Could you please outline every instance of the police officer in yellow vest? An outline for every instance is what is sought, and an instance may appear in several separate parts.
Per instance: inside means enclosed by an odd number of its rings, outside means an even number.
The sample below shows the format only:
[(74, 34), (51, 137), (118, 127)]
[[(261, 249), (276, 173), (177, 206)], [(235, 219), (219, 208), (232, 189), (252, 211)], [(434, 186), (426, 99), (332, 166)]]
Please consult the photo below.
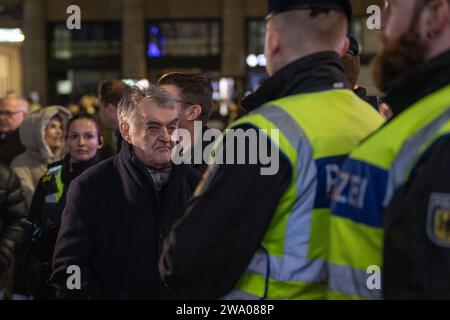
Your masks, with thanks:
[(387, 92), (386, 100), (395, 116), (353, 152), (343, 166), (339, 181), (333, 195), (330, 241), (328, 290), (330, 298), (349, 299), (397, 299), (450, 298), (450, 100), (450, 0), (401, 0), (390, 2), (386, 14), (386, 24), (383, 37), (383, 51), (377, 56), (374, 67), (375, 80), (380, 89)]
[(80, 113), (71, 118), (68, 122), (65, 143), (68, 153), (62, 160), (49, 165), (47, 172), (40, 179), (35, 192), (29, 213), (29, 221), (35, 226), (30, 239), (26, 239), (24, 243), (31, 246), (31, 251), (34, 257), (39, 260), (37, 274), (33, 274), (33, 289), (33, 298), (37, 300), (47, 300), (56, 298), (55, 291), (50, 285), (48, 281), (50, 277), (54, 249), (61, 222), (62, 214), (67, 202), (67, 193), (72, 182), (85, 171), (99, 162), (96, 152), (103, 146), (103, 138), (100, 134), (100, 128), (97, 120), (93, 115)]
[[(165, 241), (160, 267), (162, 277), (171, 297), (193, 299), (324, 299), (326, 295), (326, 261), (328, 244), (329, 194), (343, 158), (363, 139), (382, 124), (382, 119), (371, 106), (356, 96), (346, 84), (343, 66), (340, 58), (348, 49), (347, 29), (351, 14), (351, 7), (348, 1), (328, 0), (268, 1), (267, 31), (265, 49), (269, 79), (254, 93), (241, 103), (251, 113), (233, 124), (225, 133), (223, 146), (227, 157), (231, 153), (239, 158), (240, 145), (228, 144), (238, 132), (257, 139), (246, 139), (244, 150), (246, 155), (244, 164), (221, 164), (217, 159), (222, 149), (217, 147), (216, 160), (208, 169), (196, 192), (190, 208), (182, 220), (175, 225)], [(270, 155), (278, 155), (279, 164), (274, 171), (264, 166), (260, 151), (265, 144), (270, 146)], [(256, 164), (249, 159), (257, 153), (254, 145), (259, 146)]]

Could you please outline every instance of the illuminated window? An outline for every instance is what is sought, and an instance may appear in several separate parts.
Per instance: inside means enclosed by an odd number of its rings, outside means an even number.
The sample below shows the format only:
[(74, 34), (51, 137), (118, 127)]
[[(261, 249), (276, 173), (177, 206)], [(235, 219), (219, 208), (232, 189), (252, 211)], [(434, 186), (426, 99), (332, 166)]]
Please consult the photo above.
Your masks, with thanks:
[(80, 30), (68, 30), (65, 22), (48, 23), (48, 43), (49, 95), (52, 104), (65, 104), (71, 102), (77, 102), (82, 95), (87, 94), (96, 95), (99, 80), (120, 79), (121, 75), (121, 22), (105, 22), (85, 21)]
[(148, 37), (147, 56), (151, 59), (166, 57), (194, 57), (215, 56), (220, 54), (220, 21), (202, 21), (176, 21), (158, 22), (150, 23), (148, 30)]
[(213, 79), (217, 78), (220, 73), (221, 67), (221, 21), (216, 19), (194, 19), (188, 20), (183, 19), (179, 20), (152, 21), (147, 24), (147, 44), (146, 48), (148, 72), (148, 77), (153, 83), (162, 75), (167, 72), (175, 71), (186, 72), (200, 72), (208, 75)]
[(22, 42), (26, 39), (21, 29), (17, 28), (0, 28), (0, 42)]
[(256, 90), (268, 76), (265, 69), (266, 63), (266, 59), (264, 55), (265, 38), (266, 28), (266, 23), (264, 19), (248, 19), (246, 26), (246, 37), (247, 41), (246, 50), (246, 64), (247, 68), (246, 87), (247, 94)]
[(67, 60), (83, 58), (101, 58), (117, 56), (121, 56), (121, 28), (120, 23), (114, 23), (84, 22), (83, 27), (79, 30), (68, 30), (65, 23), (60, 23), (50, 24), (49, 28), (50, 46), (50, 55), (51, 59), (60, 60)]

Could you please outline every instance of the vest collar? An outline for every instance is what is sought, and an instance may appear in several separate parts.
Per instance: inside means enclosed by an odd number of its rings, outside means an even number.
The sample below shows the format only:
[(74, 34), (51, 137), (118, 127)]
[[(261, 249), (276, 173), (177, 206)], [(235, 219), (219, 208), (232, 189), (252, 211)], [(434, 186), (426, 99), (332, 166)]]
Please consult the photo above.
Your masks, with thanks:
[(281, 69), (270, 78), (266, 80), (259, 89), (242, 100), (241, 104), (243, 108), (250, 112), (268, 102), (292, 95), (303, 93), (310, 93), (341, 88), (346, 88), (346, 83), (344, 70), (342, 62), (338, 54), (332, 51), (327, 51), (306, 56), (295, 61)]
[(62, 164), (63, 169), (62, 174), (62, 179), (64, 183), (78, 176), (83, 172), (89, 168), (93, 166), (99, 162), (97, 156), (94, 157), (86, 161), (78, 162), (71, 162), (71, 159), (70, 154), (68, 154), (58, 163)]
[(394, 113), (394, 117), (418, 101), (436, 91), (437, 91), (450, 84), (450, 51), (446, 52), (415, 68), (414, 68), (405, 74), (393, 80), (389, 87), (390, 89), (387, 94), (385, 99), (388, 104)]

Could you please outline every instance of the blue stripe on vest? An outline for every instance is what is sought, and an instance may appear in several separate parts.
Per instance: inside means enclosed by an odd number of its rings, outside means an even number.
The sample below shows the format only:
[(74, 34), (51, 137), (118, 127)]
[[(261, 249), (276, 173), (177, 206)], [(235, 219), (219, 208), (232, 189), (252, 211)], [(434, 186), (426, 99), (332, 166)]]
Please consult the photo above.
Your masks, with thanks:
[(330, 206), (331, 199), (330, 197), (330, 193), (332, 189), (338, 180), (339, 176), (339, 170), (343, 162), (347, 156), (334, 156), (332, 157), (322, 158), (315, 161), (317, 169), (317, 185), (316, 196), (314, 204), (314, 209), (329, 208)]
[(381, 228), (383, 224), (383, 201), (387, 190), (388, 172), (382, 169), (354, 159), (347, 159), (344, 164), (341, 170), (339, 179), (333, 192), (333, 196), (332, 211), (334, 215), (340, 216), (371, 227)]

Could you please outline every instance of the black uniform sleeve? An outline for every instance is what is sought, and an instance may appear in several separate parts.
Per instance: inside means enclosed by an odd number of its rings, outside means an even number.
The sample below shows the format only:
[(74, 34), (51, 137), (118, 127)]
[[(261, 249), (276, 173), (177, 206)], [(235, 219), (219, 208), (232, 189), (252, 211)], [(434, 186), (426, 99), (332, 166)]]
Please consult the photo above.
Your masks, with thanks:
[(29, 212), (29, 216), (28, 218), (33, 224), (37, 226), (41, 226), (44, 224), (42, 211), (45, 198), (46, 194), (44, 188), (44, 184), (41, 177), (36, 188), (36, 190), (33, 196)]
[[(77, 179), (71, 183), (67, 196), (67, 203), (62, 215), (62, 221), (55, 248), (53, 260), (53, 272), (51, 280), (57, 291), (58, 298), (63, 299), (89, 299), (94, 297), (98, 289), (97, 280), (93, 272), (90, 258), (92, 254), (93, 247), (94, 223), (92, 216), (93, 210), (96, 210), (95, 202), (96, 193), (86, 186), (82, 186)], [(68, 277), (76, 274), (74, 270), (72, 274), (67, 273), (69, 266), (78, 266), (80, 271), (81, 279), (81, 288), (68, 288), (67, 283)], [(74, 283), (77, 284), (74, 277)]]
[(30, 242), (31, 251), (34, 256), (35, 257), (42, 262), (47, 262), (51, 264), (53, 251), (55, 243), (57, 231), (56, 227), (48, 221), (48, 218), (44, 211), (44, 207), (45, 199), (48, 194), (48, 186), (41, 177), (34, 194), (29, 213), (29, 221), (33, 224), (31, 234), (27, 237)]
[(2, 274), (12, 263), (14, 256), (14, 251), (16, 244), (22, 240), (27, 215), (25, 201), (21, 188), (20, 182), (17, 176), (11, 171), (10, 172), (6, 180), (5, 197), (5, 201), (1, 205), (3, 223), (3, 227), (0, 231), (0, 274)]
[[(209, 167), (199, 187), (209, 179), (208, 185), (200, 195), (194, 197), (187, 212), (174, 226), (165, 241), (162, 256), (160, 260), (160, 271), (168, 295), (164, 298), (189, 299), (219, 299), (231, 291), (256, 252), (270, 223), (280, 198), (289, 185), (291, 177), (291, 169), (288, 161), (281, 157), (278, 172), (274, 175), (261, 175), (262, 164), (230, 165), (218, 165), (216, 173), (211, 172), (213, 166)], [(250, 149), (247, 143), (246, 149), (247, 155)]]
[(384, 298), (389, 299), (450, 299), (450, 171), (450, 136), (439, 141), (432, 146), (419, 163), (408, 182), (396, 191), (392, 200), (385, 213), (384, 286)]

